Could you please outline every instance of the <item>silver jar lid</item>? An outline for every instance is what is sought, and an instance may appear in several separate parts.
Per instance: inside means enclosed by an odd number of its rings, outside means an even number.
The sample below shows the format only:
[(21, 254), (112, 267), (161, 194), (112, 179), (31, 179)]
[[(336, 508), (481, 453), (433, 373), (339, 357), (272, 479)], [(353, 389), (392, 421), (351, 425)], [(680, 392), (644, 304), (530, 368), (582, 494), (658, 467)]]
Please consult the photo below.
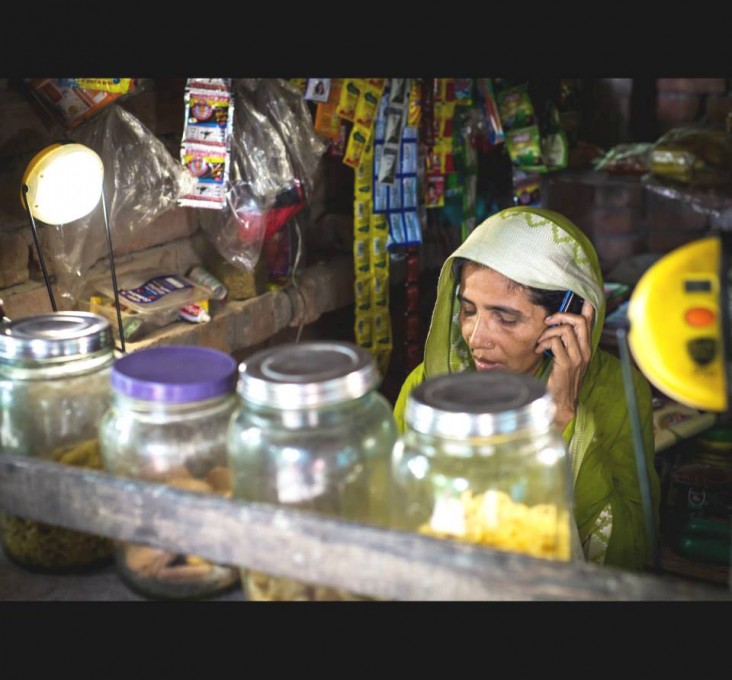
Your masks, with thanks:
[(491, 371), (448, 374), (427, 379), (413, 390), (408, 397), (405, 412), (406, 423), (411, 429), (426, 434), (452, 438), (484, 437), (535, 429), (546, 429), (551, 425), (556, 408), (544, 384), (531, 376), (503, 371)]
[(43, 361), (76, 358), (114, 350), (114, 340), (110, 323), (106, 318), (90, 312), (76, 311), (61, 311), (52, 313), (33, 315), (15, 320), (0, 326), (0, 361), (7, 362)]
[(345, 342), (312, 341), (296, 344), (288, 343), (257, 352), (240, 364), (239, 369), (238, 393), (245, 402), (282, 409), (293, 409), (328, 405), (361, 397), (374, 388), (378, 383), (380, 376), (372, 355), (361, 347)]

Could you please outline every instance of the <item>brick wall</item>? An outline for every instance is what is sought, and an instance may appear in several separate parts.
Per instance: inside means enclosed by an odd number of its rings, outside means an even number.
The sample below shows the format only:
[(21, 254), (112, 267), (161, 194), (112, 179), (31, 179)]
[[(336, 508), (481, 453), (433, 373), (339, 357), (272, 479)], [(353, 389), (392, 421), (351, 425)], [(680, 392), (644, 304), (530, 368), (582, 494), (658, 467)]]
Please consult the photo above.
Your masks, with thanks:
[(732, 200), (717, 198), (713, 200), (680, 191), (662, 191), (658, 186), (646, 184), (639, 176), (617, 176), (593, 170), (555, 172), (543, 177), (542, 204), (565, 215), (586, 233), (597, 250), (605, 275), (624, 258), (650, 253), (665, 254), (685, 244), (702, 237), (721, 226), (721, 221), (732, 216)]
[(727, 116), (732, 110), (732, 78), (605, 78), (593, 80), (586, 87), (589, 100), (584, 106), (582, 129), (584, 139), (606, 149), (620, 143), (653, 141), (671, 128), (685, 125), (724, 127)]
[(542, 205), (561, 213), (571, 220), (587, 234), (598, 252), (603, 271), (608, 272), (620, 259), (647, 251), (647, 231), (643, 188), (638, 177), (615, 177), (599, 172), (589, 171), (564, 171), (549, 174), (543, 177), (542, 194)]
[[(645, 184), (640, 177), (612, 175), (585, 169), (551, 173), (543, 177), (542, 204), (566, 215), (587, 233), (598, 251), (605, 274), (624, 258), (647, 253), (665, 254), (718, 228), (723, 220), (732, 221), (732, 201), (716, 196), (699, 195), (682, 187), (667, 190)], [(724, 129), (732, 108), (732, 78), (657, 78), (655, 82), (655, 110), (647, 113), (655, 117), (655, 127), (659, 137), (670, 129), (680, 127), (710, 127)], [(605, 105), (619, 114), (614, 131), (606, 130), (607, 150), (616, 144), (638, 141), (629, 137), (630, 127), (623, 117), (632, 115), (630, 99), (633, 91), (627, 87), (627, 79), (604, 79)]]
[(656, 106), (656, 114), (661, 135), (672, 128), (692, 124), (720, 127), (724, 127), (727, 116), (732, 110), (732, 89), (729, 78), (659, 78), (656, 82), (657, 93)]

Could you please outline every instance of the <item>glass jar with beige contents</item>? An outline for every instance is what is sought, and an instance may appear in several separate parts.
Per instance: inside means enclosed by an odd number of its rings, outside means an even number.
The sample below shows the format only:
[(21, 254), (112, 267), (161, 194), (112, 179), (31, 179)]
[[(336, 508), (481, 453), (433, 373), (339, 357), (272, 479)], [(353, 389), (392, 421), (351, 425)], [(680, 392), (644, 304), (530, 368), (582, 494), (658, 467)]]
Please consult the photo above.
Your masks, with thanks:
[[(30, 316), (3, 323), (0, 329), (0, 453), (16, 456), (28, 456), (58, 463), (95, 469), (102, 469), (98, 439), (98, 426), (110, 400), (109, 378), (114, 356), (113, 334), (109, 322), (102, 317), (88, 312), (64, 311)], [(5, 555), (18, 565), (33, 571), (52, 573), (85, 571), (112, 563), (113, 546), (112, 539), (4, 513), (0, 517), (0, 537)]]
[[(257, 352), (240, 364), (238, 389), (240, 404), (229, 426), (228, 447), (235, 497), (242, 500), (262, 502), (337, 518), (384, 526), (388, 523), (388, 473), (391, 450), (396, 439), (396, 427), (388, 401), (376, 389), (381, 378), (372, 356), (364, 349), (350, 343), (321, 341), (282, 345)], [(250, 600), (348, 600), (367, 599), (363, 595), (345, 590), (276, 576), (242, 568), (242, 580), (245, 596)]]
[[(116, 361), (111, 372), (112, 402), (100, 425), (101, 452), (105, 469), (113, 474), (171, 486), (193, 492), (230, 495), (231, 488), (226, 456), (226, 427), (236, 403), (236, 361), (229, 355), (217, 350), (198, 346), (167, 346), (141, 349)], [(118, 574), (131, 589), (148, 598), (182, 600), (212, 597), (239, 585), (239, 571), (233, 566), (216, 564), (200, 556), (183, 554), (157, 547), (120, 541), (116, 553)]]
[(451, 374), (430, 378), (415, 388), (408, 398), (405, 415), (406, 430), (394, 448), (393, 471), (395, 497), (392, 504), (393, 529), (416, 531), (437, 537), (468, 541), (499, 549), (554, 560), (569, 560), (572, 555), (574, 520), (572, 513), (572, 487), (565, 442), (552, 425), (555, 407), (543, 383), (529, 376), (499, 371)]

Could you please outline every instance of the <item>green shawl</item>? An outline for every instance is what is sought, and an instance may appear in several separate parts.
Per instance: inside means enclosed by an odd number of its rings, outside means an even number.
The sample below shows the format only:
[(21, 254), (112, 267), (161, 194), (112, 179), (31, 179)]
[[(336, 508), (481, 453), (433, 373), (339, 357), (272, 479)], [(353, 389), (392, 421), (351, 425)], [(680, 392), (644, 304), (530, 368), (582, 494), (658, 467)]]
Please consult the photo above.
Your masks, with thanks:
[[(577, 415), (564, 432), (574, 485), (574, 511), (584, 554), (588, 561), (631, 569), (643, 569), (650, 560), (650, 544), (645, 535), (645, 521), (620, 360), (598, 347), (605, 316), (604, 282), (597, 253), (586, 235), (566, 218), (551, 210), (515, 207), (494, 214), (479, 225), (443, 264), (438, 281), (436, 299), (424, 352), (424, 360), (406, 379), (395, 404), (394, 414), (399, 431), (405, 431), (404, 414), (408, 393), (427, 377), (475, 369), (468, 348), (462, 339), (458, 322), (457, 282), (451, 272), (454, 257), (463, 257), (483, 264), (524, 285), (546, 289), (561, 290), (570, 289), (591, 302), (595, 310), (592, 338), (593, 353), (580, 392)], [(633, 382), (641, 418), (647, 468), (657, 529), (661, 486), (654, 465), (654, 440), (650, 386), (640, 372), (633, 368)], [(545, 359), (535, 377), (547, 382), (551, 367), (551, 359)]]

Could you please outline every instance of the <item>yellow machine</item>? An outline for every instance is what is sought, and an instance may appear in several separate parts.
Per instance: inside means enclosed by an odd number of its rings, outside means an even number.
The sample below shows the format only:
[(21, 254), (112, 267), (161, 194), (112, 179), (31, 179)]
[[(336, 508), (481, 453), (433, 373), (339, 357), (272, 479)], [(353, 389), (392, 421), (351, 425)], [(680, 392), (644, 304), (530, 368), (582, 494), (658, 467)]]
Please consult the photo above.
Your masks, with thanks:
[(707, 237), (687, 244), (667, 254), (648, 269), (639, 280), (629, 300), (628, 313), (629, 325), (628, 344), (638, 367), (650, 382), (665, 394), (683, 404), (704, 410), (718, 412), (727, 411), (729, 404), (727, 341), (725, 329), (729, 329), (727, 297), (727, 258), (721, 235)]
[[(667, 254), (648, 269), (638, 282), (630, 298), (628, 308), (628, 345), (638, 367), (648, 380), (663, 393), (682, 404), (710, 412), (724, 412), (730, 416), (730, 365), (729, 346), (730, 254), (732, 250), (732, 234), (723, 232), (687, 244)], [(665, 532), (669, 546), (676, 554), (688, 559), (729, 566), (732, 562), (732, 462), (729, 455), (717, 457), (727, 459), (720, 465), (699, 464), (699, 452), (690, 462), (672, 471), (667, 511), (669, 515)], [(730, 425), (710, 429), (705, 435), (713, 445), (718, 438), (725, 446), (730, 440)]]

